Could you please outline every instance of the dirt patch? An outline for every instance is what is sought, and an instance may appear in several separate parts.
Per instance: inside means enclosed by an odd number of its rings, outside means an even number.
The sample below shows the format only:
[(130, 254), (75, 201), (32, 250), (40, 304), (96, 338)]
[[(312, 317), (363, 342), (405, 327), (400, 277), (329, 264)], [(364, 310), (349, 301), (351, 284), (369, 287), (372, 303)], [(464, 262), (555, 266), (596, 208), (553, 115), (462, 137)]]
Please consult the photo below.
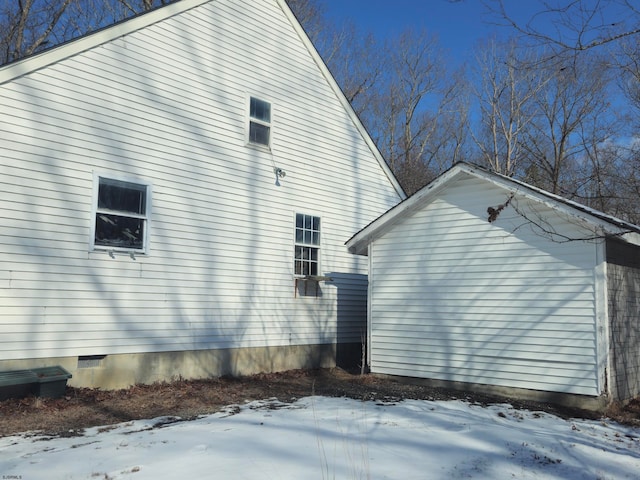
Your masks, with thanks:
[[(357, 399), (395, 402), (404, 399), (447, 400), (456, 398), (482, 404), (510, 402), (514, 407), (549, 412), (565, 417), (595, 418), (593, 413), (577, 410), (562, 409), (551, 405), (478, 395), (398, 382), (387, 377), (351, 374), (339, 369), (297, 370), (280, 373), (264, 374), (238, 378), (222, 378), (141, 385), (114, 391), (68, 387), (63, 398), (58, 399), (28, 398), (0, 401), (0, 437), (22, 432), (34, 432), (57, 436), (81, 435), (83, 429), (94, 426), (106, 426), (133, 420), (166, 417), (188, 419), (220, 411), (223, 407), (248, 401), (274, 398), (282, 402), (290, 402), (309, 395), (344, 396)], [(640, 402), (632, 402), (625, 407), (616, 407), (610, 416), (627, 424), (640, 426)]]

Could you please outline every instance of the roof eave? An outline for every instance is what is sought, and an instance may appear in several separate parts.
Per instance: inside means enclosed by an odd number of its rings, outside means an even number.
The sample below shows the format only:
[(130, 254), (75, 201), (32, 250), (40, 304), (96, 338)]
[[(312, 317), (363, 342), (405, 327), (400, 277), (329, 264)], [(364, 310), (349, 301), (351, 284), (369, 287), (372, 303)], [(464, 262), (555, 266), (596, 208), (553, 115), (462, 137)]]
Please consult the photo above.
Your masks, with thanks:
[(165, 6), (125, 20), (116, 24), (96, 31), (47, 50), (8, 64), (0, 68), (0, 85), (11, 81), (23, 76), (117, 39), (176, 15), (210, 2), (215, 0), (179, 0)]
[(430, 201), (444, 186), (456, 176), (465, 173), (464, 165), (457, 165), (444, 173), (410, 197), (393, 207), (361, 230), (345, 243), (350, 253), (361, 255), (368, 255), (368, 245), (374, 240), (385, 233), (394, 225), (410, 215), (414, 211)]
[(428, 202), (451, 181), (456, 177), (462, 174), (470, 175), (484, 179), (501, 188), (509, 190), (525, 197), (544, 204), (554, 210), (561, 211), (601, 232), (603, 237), (610, 236), (615, 237), (627, 242), (640, 246), (640, 227), (628, 223), (616, 218), (594, 210), (532, 186), (505, 176), (491, 172), (483, 168), (465, 163), (458, 163), (415, 194), (388, 211), (370, 224), (362, 229), (345, 243), (350, 253), (367, 256), (369, 244), (390, 229), (394, 225)]
[(562, 212), (566, 215), (578, 220), (595, 231), (601, 232), (602, 237), (614, 236), (630, 243), (640, 245), (640, 227), (599, 211), (517, 180), (494, 173), (480, 170), (476, 173), (497, 186), (509, 189), (525, 197), (541, 203), (554, 210)]

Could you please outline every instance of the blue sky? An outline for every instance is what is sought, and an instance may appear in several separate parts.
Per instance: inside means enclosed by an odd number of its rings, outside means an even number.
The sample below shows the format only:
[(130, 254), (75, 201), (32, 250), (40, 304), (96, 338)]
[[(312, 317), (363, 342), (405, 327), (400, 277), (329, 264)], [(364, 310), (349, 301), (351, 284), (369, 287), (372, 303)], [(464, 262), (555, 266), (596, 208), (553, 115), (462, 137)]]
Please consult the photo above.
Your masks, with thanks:
[[(442, 47), (446, 49), (453, 55), (462, 60), (481, 38), (485, 38), (493, 33), (502, 34), (508, 33), (508, 29), (495, 25), (495, 17), (489, 16), (486, 8), (481, 0), (466, 0), (455, 2), (443, 0), (321, 0), (331, 21), (338, 23), (347, 20), (351, 21), (361, 30), (374, 33), (378, 36), (396, 35), (407, 27), (424, 28), (429, 32), (438, 36)], [(509, 2), (509, 13), (525, 21), (535, 10), (536, 2), (526, 1)]]
[[(326, 10), (329, 20), (339, 24), (345, 21), (352, 21), (361, 31), (374, 33), (377, 37), (394, 36), (407, 27), (423, 28), (439, 37), (441, 46), (460, 62), (464, 60), (479, 40), (495, 34), (499, 36), (507, 36), (514, 33), (512, 29), (497, 24), (501, 20), (490, 14), (485, 4), (492, 0), (319, 0)], [(544, 10), (542, 0), (504, 0), (508, 14), (520, 24), (525, 25), (534, 17), (533, 26), (556, 38), (561, 34), (570, 44), (575, 40), (575, 36), (564, 28), (549, 22), (559, 19), (556, 15), (536, 15)], [(612, 3), (606, 3), (604, 18), (599, 15), (593, 16), (594, 25), (601, 21), (606, 25), (616, 24), (624, 30), (629, 30), (636, 27), (630, 22), (629, 9)], [(583, 0), (575, 6), (587, 9), (602, 3), (596, 0)], [(568, 0), (561, 0), (556, 3), (563, 6), (572, 3)], [(580, 15), (577, 9), (572, 9), (570, 16)], [(587, 35), (587, 41), (594, 38)], [(632, 0), (632, 5), (639, 0)]]

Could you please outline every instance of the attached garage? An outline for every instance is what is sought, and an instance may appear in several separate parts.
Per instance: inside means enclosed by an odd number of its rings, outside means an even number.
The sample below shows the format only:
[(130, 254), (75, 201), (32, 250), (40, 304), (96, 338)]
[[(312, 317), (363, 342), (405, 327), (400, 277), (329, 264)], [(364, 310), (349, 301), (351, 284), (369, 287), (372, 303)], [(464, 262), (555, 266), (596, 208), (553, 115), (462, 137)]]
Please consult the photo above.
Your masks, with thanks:
[(640, 228), (523, 183), (468, 164), (459, 164), (357, 233), (346, 243), (352, 254), (369, 255), (368, 360), (371, 372), (421, 378), (471, 389), (494, 390), (538, 398), (592, 401), (632, 398), (640, 393)]

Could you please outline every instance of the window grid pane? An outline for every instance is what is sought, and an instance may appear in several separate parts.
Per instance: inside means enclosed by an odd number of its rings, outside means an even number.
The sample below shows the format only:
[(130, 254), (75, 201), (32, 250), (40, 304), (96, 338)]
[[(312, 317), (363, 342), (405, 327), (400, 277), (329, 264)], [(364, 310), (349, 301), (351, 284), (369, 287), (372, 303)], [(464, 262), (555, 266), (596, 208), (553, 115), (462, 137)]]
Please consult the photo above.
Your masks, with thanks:
[(296, 275), (311, 275), (315, 276), (318, 275), (318, 249), (311, 247), (296, 247), (295, 272)]
[(271, 108), (270, 103), (251, 97), (250, 100), (250, 117), (270, 124), (271, 119), (270, 110)]
[(318, 246), (320, 245), (320, 218), (307, 215), (297, 214), (296, 219), (296, 243), (302, 243), (302, 244)]
[(269, 145), (270, 127), (256, 123), (257, 122), (250, 122), (249, 141), (252, 143), (263, 145)]
[(146, 187), (140, 185), (122, 182), (101, 179), (99, 184), (98, 203), (98, 208), (104, 210), (117, 211), (142, 215), (146, 209), (145, 201)]
[(95, 239), (95, 245), (124, 248), (143, 249), (145, 219), (127, 217), (102, 213), (98, 213), (96, 218)]
[(296, 214), (295, 249), (294, 271), (296, 275), (311, 276), (317, 276), (319, 273), (319, 256), (320, 234), (320, 218), (303, 214)]

